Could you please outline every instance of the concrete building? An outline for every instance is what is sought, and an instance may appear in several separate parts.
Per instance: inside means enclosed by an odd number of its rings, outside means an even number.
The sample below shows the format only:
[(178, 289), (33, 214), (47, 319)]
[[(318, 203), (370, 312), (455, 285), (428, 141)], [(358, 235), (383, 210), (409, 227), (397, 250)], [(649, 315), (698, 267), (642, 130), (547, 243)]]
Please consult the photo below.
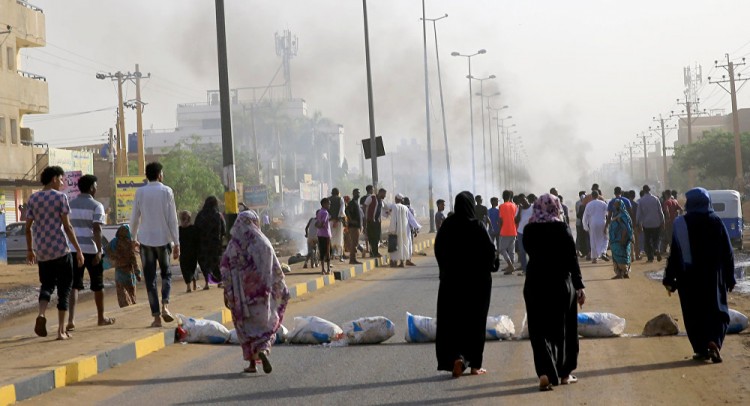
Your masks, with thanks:
[(20, 54), (24, 48), (44, 47), (46, 43), (45, 17), (43, 10), (23, 0), (0, 0), (0, 15), (4, 24), (0, 27), (0, 213), (4, 213), (5, 223), (18, 221), (21, 217), (18, 209), (33, 191), (41, 188), (38, 175), (47, 165), (57, 165), (68, 171), (93, 172), (93, 154), (85, 151), (73, 151), (50, 148), (46, 144), (35, 142), (33, 129), (23, 126), (24, 116), (28, 114), (45, 114), (49, 112), (48, 85), (44, 76), (22, 70)]
[[(733, 116), (731, 113), (726, 115), (701, 116), (692, 118), (692, 125), (691, 130), (693, 142), (701, 139), (705, 133), (715, 130), (724, 132), (733, 133)], [(688, 127), (686, 118), (679, 119), (678, 135), (678, 139), (674, 144), (675, 147), (688, 144)], [(738, 109), (739, 125), (740, 133), (750, 132), (750, 108)]]

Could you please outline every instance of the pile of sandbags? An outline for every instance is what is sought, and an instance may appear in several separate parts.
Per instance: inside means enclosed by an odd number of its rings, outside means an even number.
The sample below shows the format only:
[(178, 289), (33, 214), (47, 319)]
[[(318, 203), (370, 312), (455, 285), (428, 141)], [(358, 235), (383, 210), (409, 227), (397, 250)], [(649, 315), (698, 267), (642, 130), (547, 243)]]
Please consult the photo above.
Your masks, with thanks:
[(727, 334), (737, 334), (748, 328), (748, 317), (740, 312), (733, 309), (729, 309), (730, 320), (729, 325), (727, 330)]
[(230, 331), (222, 324), (214, 320), (197, 319), (179, 314), (177, 314), (178, 326), (176, 329), (175, 340), (177, 342), (195, 343), (224, 344), (230, 339)]
[(590, 312), (578, 313), (578, 334), (584, 337), (611, 337), (621, 335), (625, 329), (626, 323), (625, 319), (611, 313)]
[(344, 338), (343, 330), (336, 324), (316, 316), (294, 317), (295, 327), (289, 334), (287, 338), (289, 343), (294, 344), (322, 344), (340, 340)]
[(416, 315), (406, 312), (406, 324), (405, 341), (411, 343), (415, 343), (434, 342), (436, 338), (437, 319), (429, 317)]
[(498, 316), (488, 316), (486, 324), (486, 334), (485, 336), (487, 340), (510, 340), (515, 333), (515, 326), (509, 316), (505, 315), (500, 315)]

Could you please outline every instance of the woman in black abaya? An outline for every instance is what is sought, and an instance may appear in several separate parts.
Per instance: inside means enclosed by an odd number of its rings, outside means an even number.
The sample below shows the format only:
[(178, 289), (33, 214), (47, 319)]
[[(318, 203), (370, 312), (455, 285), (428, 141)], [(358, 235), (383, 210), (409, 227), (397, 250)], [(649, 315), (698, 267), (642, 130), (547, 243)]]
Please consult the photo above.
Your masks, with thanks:
[(539, 389), (543, 391), (551, 390), (553, 385), (575, 383), (578, 379), (570, 373), (576, 369), (579, 348), (577, 328), (577, 303), (582, 306), (585, 301), (584, 287), (576, 253), (575, 244), (567, 224), (563, 222), (560, 201), (550, 193), (539, 197), (533, 207), (533, 214), (523, 232), (523, 244), (529, 256), (525, 283), (523, 293), (526, 305), (529, 336), (532, 348), (536, 373), (539, 378)]
[(454, 378), (461, 376), (466, 368), (470, 368), (472, 376), (487, 373), (482, 367), (482, 362), (485, 339), (486, 320), (489, 307), (492, 282), (491, 272), (496, 271), (499, 264), (495, 259), (495, 248), (482, 224), (475, 217), (474, 196), (470, 193), (465, 191), (456, 196), (453, 214), (446, 218), (436, 236), (435, 253), (439, 268), (440, 281), (437, 305), (437, 317), (436, 352), (438, 363), (438, 370), (451, 372)]

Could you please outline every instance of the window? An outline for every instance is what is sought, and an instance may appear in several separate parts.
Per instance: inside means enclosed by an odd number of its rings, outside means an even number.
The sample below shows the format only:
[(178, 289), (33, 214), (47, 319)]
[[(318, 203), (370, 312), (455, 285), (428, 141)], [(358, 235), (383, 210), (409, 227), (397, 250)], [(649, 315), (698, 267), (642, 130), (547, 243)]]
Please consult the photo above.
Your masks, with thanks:
[(5, 117), (1, 116), (0, 117), (0, 144), (5, 144), (6, 142), (6, 136), (5, 121)]
[(14, 144), (18, 144), (18, 129), (17, 120), (15, 119), (10, 119), (10, 127), (11, 143)]
[(12, 223), (7, 226), (6, 231), (8, 236), (23, 236), (25, 233), (25, 223)]
[(6, 47), (7, 53), (7, 60), (8, 70), (12, 70), (11, 71), (15, 70), (15, 55), (14, 48), (10, 47)]
[(712, 203), (712, 208), (717, 212), (724, 212), (726, 208), (725, 205), (725, 203)]

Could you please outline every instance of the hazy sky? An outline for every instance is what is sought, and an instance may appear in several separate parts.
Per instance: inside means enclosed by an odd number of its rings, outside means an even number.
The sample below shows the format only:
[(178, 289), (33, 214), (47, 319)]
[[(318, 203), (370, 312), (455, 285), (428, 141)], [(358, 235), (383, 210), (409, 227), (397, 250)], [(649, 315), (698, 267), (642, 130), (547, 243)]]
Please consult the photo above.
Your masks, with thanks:
[[(750, 7), (749, 1), (640, 0), (532, 1), (427, 0), (427, 18), (450, 14), (437, 25), (452, 160), (458, 171), (469, 156), (467, 60), (450, 56), (451, 50), (469, 54), (483, 47), (488, 53), (472, 59), (474, 76), (497, 75), (489, 90), (503, 93), (493, 104), (510, 106), (509, 110), (529, 157), (530, 170), (538, 187), (576, 185), (583, 174), (613, 159), (638, 132), (648, 129), (653, 115), (679, 109), (674, 100), (683, 95), (683, 66), (700, 63), (705, 76), (725, 73), (712, 66), (729, 51), (733, 59), (750, 55), (750, 31), (746, 30)], [(205, 90), (218, 88), (214, 4), (211, 0), (132, 0), (128, 1), (34, 0), (46, 15), (48, 47), (23, 50), (22, 69), (48, 77), (51, 116), (27, 117), (25, 124), (35, 129), (36, 139), (59, 146), (98, 141), (115, 120), (116, 92), (113, 82), (96, 80), (95, 73), (133, 70), (136, 62), (153, 77), (143, 82), (144, 128), (174, 128), (176, 103), (205, 102)], [(310, 111), (318, 110), (346, 127), (348, 161), (358, 167), (358, 140), (368, 137), (362, 3), (354, 0), (226, 0), (230, 87), (267, 85), (281, 63), (274, 50), (274, 33), (289, 28), (299, 39), (299, 54), (292, 62), (293, 95), (307, 100)], [(416, 0), (370, 0), (368, 5), (377, 133), (385, 138), (386, 150), (403, 138), (426, 140), (424, 102), (421, 2)], [(706, 84), (701, 91), (701, 108), (730, 108), (729, 96), (717, 86)], [(432, 27), (427, 26), (433, 113), (439, 113)], [(432, 129), (436, 147), (442, 148), (442, 133), (436, 118)], [(741, 90), (739, 107), (750, 105), (750, 89)], [(126, 131), (135, 132), (135, 113), (128, 110)], [(476, 97), (475, 136), (481, 137), (478, 101)], [(101, 109), (106, 111), (70, 117), (61, 115)], [(127, 98), (134, 98), (134, 86), (127, 87)], [(674, 131), (668, 139), (670, 145), (677, 136)]]

